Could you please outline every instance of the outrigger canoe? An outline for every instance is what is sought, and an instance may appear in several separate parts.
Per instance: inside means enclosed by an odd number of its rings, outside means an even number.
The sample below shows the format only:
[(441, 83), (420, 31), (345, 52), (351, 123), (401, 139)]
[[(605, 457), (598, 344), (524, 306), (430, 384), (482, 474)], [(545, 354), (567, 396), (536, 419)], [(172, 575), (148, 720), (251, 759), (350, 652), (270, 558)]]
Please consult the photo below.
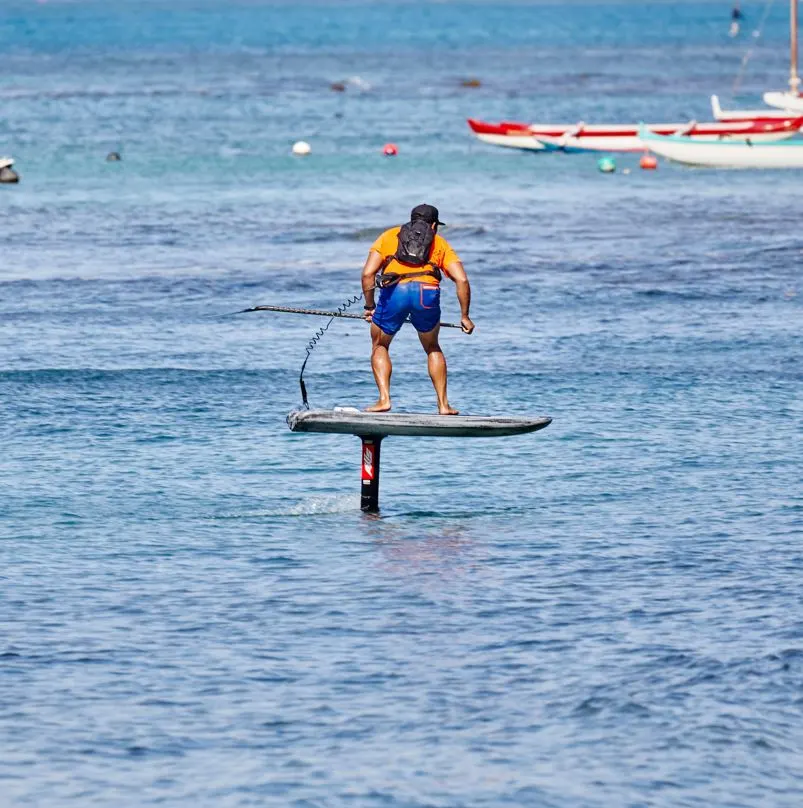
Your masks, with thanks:
[(803, 168), (803, 140), (768, 143), (756, 143), (751, 140), (740, 142), (722, 142), (700, 141), (684, 136), (662, 136), (642, 130), (641, 137), (646, 147), (654, 154), (685, 165), (700, 167), (769, 169), (778, 168)]
[[(529, 124), (512, 122), (490, 123), (468, 118), (468, 123), (473, 133), (483, 142), (510, 148), (538, 151), (597, 152), (641, 152), (646, 148), (640, 137), (638, 124), (628, 125), (588, 124), (582, 122), (575, 124)], [(646, 126), (646, 131), (659, 135), (682, 135), (696, 141), (750, 141), (756, 143), (767, 143), (792, 138), (803, 126), (803, 117), (788, 116), (780, 119), (771, 118), (703, 123), (691, 121), (685, 123), (651, 124)]]

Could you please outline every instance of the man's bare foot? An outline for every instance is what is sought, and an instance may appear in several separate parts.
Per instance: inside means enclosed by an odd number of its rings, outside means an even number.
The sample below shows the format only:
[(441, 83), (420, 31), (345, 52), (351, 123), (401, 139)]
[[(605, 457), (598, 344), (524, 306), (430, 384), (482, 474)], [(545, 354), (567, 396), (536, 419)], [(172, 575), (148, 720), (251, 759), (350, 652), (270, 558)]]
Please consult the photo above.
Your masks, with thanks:
[(439, 407), (439, 415), (458, 415), (459, 411), (455, 409), (448, 405), (444, 407)]
[(364, 412), (370, 412), (377, 413), (386, 412), (391, 410), (392, 405), (390, 400), (385, 400), (379, 399), (376, 404), (365, 408)]

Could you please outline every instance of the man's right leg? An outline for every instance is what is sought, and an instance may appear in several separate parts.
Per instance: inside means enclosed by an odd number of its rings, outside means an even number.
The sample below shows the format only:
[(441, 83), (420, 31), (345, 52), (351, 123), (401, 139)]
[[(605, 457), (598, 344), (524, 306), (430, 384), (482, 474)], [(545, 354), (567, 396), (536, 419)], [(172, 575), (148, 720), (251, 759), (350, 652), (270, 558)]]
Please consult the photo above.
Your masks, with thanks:
[(389, 354), (389, 347), (393, 338), (392, 334), (387, 334), (376, 325), (372, 323), (371, 328), (372, 347), (371, 364), (375, 380), (379, 393), (377, 404), (366, 408), (365, 412), (385, 412), (391, 410), (390, 383), (392, 371), (392, 365)]

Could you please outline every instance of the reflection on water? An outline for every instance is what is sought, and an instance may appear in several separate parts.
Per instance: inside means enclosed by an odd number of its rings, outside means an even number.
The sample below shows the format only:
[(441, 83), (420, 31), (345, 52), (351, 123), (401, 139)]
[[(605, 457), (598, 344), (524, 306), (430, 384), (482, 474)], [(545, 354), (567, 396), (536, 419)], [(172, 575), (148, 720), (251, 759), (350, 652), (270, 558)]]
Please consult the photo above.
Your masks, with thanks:
[(443, 524), (426, 525), (426, 518), (411, 523), (399, 522), (391, 518), (374, 520), (366, 532), (366, 538), (370, 538), (380, 554), (379, 569), (391, 575), (403, 578), (408, 576), (431, 575), (447, 578), (462, 574), (475, 567), (476, 548), (470, 527), (459, 523)]

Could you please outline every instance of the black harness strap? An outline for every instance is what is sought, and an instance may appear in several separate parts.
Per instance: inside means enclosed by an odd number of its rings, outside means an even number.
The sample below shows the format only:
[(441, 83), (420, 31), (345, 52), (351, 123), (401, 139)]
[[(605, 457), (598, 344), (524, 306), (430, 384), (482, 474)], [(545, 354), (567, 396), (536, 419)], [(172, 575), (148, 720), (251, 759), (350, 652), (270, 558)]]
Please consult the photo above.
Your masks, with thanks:
[(386, 272), (387, 268), (392, 261), (397, 259), (395, 255), (391, 255), (384, 259), (376, 277), (376, 286), (379, 288), (388, 288), (397, 284), (403, 279), (409, 280), (421, 277), (432, 277), (439, 281), (442, 279), (442, 272), (441, 268), (432, 262), (428, 262), (421, 267), (419, 272), (417, 266), (415, 272), (404, 273)]

